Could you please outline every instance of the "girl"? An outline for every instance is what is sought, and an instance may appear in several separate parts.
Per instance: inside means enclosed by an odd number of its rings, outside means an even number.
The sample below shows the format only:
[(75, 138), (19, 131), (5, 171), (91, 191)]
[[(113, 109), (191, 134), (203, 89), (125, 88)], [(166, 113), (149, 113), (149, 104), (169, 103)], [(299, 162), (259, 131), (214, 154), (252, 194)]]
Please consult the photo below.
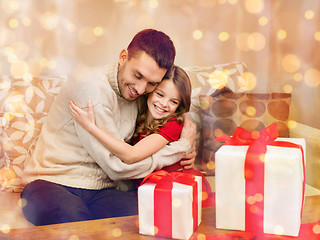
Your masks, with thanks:
[(164, 79), (156, 88), (153, 92), (148, 95), (141, 96), (138, 101), (138, 107), (139, 111), (137, 119), (136, 130), (133, 136), (132, 141), (134, 146), (113, 137), (96, 126), (94, 117), (93, 108), (91, 102), (88, 103), (88, 112), (78, 107), (71, 101), (69, 103), (71, 114), (75, 120), (99, 141), (111, 152), (121, 159), (124, 163), (131, 164), (140, 161), (155, 153), (170, 142), (178, 140), (183, 126), (183, 114), (189, 111), (191, 99), (191, 84), (188, 76), (182, 68), (173, 65), (168, 79)]

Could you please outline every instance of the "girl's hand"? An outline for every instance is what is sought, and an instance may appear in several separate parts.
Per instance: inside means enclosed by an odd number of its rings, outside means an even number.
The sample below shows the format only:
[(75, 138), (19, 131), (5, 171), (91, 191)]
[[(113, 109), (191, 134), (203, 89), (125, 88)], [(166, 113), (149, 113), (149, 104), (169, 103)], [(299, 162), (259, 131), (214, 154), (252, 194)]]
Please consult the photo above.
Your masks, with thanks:
[(88, 101), (88, 111), (86, 111), (82, 109), (76, 105), (70, 100), (69, 101), (69, 106), (70, 112), (74, 120), (75, 120), (84, 128), (88, 131), (89, 131), (96, 126), (95, 124), (95, 120), (93, 108), (91, 101)]

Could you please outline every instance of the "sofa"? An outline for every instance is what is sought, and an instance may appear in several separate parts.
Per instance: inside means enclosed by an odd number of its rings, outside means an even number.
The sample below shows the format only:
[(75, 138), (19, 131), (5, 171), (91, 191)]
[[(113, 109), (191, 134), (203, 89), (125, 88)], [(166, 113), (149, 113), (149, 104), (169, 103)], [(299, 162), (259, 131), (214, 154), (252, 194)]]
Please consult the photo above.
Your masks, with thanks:
[[(220, 64), (205, 67), (185, 67), (192, 84), (192, 102), (189, 114), (197, 127), (196, 143), (197, 147), (196, 168), (200, 169), (207, 177), (214, 192), (214, 153), (221, 145), (214, 141), (215, 137), (223, 132), (230, 135), (236, 126), (242, 126), (256, 132), (274, 122), (278, 122), (279, 133), (286, 137), (298, 137), (305, 138), (307, 143), (307, 165), (306, 169), (307, 191), (313, 186), (319, 188), (320, 183), (315, 180), (319, 171), (320, 149), (319, 142), (320, 130), (290, 120), (290, 106), (291, 94), (267, 93), (255, 93), (249, 87), (249, 73), (246, 65), (240, 62)], [(0, 83), (0, 182), (0, 228), (8, 230), (12, 229), (33, 226), (24, 217), (21, 208), (26, 202), (20, 199), (20, 194), (22, 190), (21, 177), (26, 159), (31, 155), (38, 138), (42, 125), (45, 121), (51, 105), (67, 77), (59, 76), (47, 76), (28, 78), (16, 78), (9, 76), (0, 76)], [(275, 109), (271, 110), (267, 107), (273, 105)], [(243, 112), (243, 105), (248, 109)], [(259, 106), (265, 110), (261, 113)], [(251, 108), (254, 112), (247, 111)]]

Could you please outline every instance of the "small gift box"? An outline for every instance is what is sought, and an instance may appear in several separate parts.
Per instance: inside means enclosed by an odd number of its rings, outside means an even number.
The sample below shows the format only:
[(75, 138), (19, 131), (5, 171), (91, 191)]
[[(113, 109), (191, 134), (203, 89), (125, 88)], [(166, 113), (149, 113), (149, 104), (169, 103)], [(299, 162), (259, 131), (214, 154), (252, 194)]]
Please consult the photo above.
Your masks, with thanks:
[(151, 174), (146, 177), (138, 189), (139, 230), (140, 234), (180, 239), (188, 239), (196, 229), (201, 222), (202, 184), (202, 178), (189, 173), (177, 172), (173, 172), (169, 173), (165, 171), (161, 170)]
[(224, 135), (216, 140), (226, 142), (216, 153), (215, 157), (216, 165), (216, 174), (215, 178), (216, 188), (216, 227), (221, 229), (240, 230), (257, 233), (263, 233), (294, 236), (298, 236), (300, 228), (304, 197), (305, 175), (305, 140), (298, 138), (277, 138), (278, 134), (277, 125), (274, 124), (260, 132), (249, 132), (239, 127), (235, 131), (234, 135), (231, 137)]

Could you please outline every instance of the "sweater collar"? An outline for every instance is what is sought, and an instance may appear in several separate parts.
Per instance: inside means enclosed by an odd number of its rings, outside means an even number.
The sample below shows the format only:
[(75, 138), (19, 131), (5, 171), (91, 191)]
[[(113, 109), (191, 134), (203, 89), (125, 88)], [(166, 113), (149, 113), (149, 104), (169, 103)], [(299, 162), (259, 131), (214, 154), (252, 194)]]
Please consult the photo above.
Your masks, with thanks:
[(118, 70), (118, 62), (115, 62), (108, 68), (106, 74), (109, 81), (109, 83), (111, 87), (118, 96), (122, 97), (120, 91), (118, 84), (117, 76)]

